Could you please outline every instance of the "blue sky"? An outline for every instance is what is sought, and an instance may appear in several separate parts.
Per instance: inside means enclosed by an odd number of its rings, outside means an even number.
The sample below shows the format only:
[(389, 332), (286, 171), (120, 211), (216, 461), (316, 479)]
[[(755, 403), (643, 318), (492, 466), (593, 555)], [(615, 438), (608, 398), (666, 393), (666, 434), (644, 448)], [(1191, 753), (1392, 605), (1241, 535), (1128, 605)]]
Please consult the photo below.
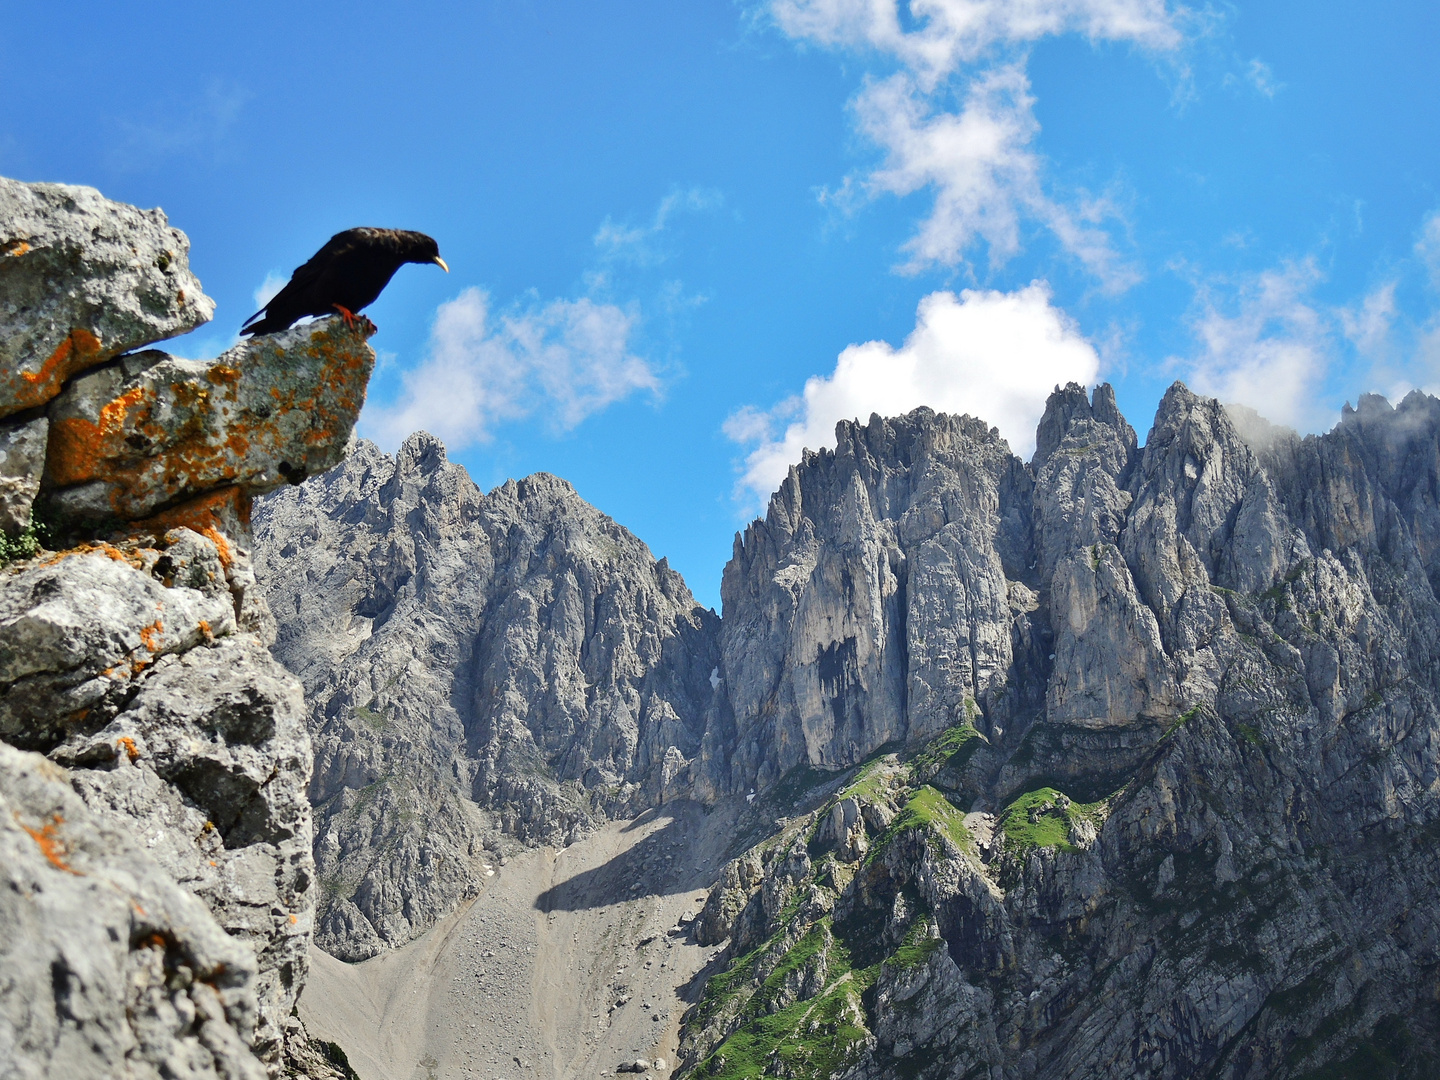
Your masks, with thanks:
[(417, 228), (435, 235), (453, 272), (408, 266), (371, 310), (382, 360), (361, 428), (388, 448), (416, 425), (435, 431), (484, 488), (539, 469), (559, 473), (683, 572), (700, 601), (714, 605), (733, 536), (801, 447), (824, 441), (836, 418), (928, 404), (985, 416), (1027, 455), (1043, 397), (1056, 380), (1111, 381), (1142, 439), (1162, 390), (1176, 378), (1310, 432), (1330, 427), (1347, 398), (1440, 386), (1440, 10), (1432, 4), (1249, 3), (1184, 6), (1159, 0), (864, 0), (509, 2), (456, 4), (14, 4), (0, 6), (0, 175), (94, 185), (113, 198), (163, 209), (192, 239), (192, 264), (218, 305), (215, 322), (172, 346), (196, 357), (226, 348), (268, 279), (283, 279), (333, 232), (361, 223)]

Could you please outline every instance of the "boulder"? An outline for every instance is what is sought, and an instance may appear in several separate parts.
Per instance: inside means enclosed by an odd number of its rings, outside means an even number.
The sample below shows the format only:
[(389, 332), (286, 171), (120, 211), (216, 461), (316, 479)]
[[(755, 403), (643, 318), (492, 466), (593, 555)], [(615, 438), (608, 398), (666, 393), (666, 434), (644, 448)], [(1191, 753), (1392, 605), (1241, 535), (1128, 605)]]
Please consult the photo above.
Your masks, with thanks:
[(222, 577), (215, 588), (167, 587), (151, 573), (162, 556), (156, 549), (123, 549), (104, 544), (86, 546), (0, 577), (0, 738), (23, 748), (48, 751), (78, 725), (92, 724), (132, 692), (133, 681), (159, 658), (235, 630), (234, 604)]
[(47, 403), (73, 375), (127, 351), (186, 332), (210, 320), (215, 306), (188, 267), (188, 240), (159, 209), (145, 210), (106, 199), (93, 188), (55, 184), (29, 184), (0, 177), (0, 345), (0, 418)]
[(248, 498), (328, 469), (344, 458), (376, 356), (365, 340), (374, 328), (363, 320), (350, 327), (337, 317), (244, 341), (212, 361), (182, 360), (154, 350), (126, 356), (73, 380), (49, 408), (48, 481), (54, 488), (45, 501), (49, 515), (72, 526), (143, 518), (218, 489), (233, 486)]

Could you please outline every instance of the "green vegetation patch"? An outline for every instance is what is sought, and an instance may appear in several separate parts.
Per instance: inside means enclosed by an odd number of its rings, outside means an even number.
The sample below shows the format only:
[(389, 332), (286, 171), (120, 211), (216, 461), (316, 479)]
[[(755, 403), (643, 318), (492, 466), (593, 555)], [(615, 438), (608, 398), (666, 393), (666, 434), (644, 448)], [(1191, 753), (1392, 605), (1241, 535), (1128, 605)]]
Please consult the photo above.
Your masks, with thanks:
[(18, 560), (32, 558), (40, 552), (49, 543), (51, 530), (46, 523), (38, 522), (32, 517), (28, 525), (13, 537), (0, 531), (0, 567)]
[(936, 951), (944, 944), (943, 939), (932, 933), (931, 921), (929, 917), (916, 917), (912, 923), (900, 945), (886, 961), (884, 966), (899, 970), (907, 970), (923, 966)]
[[(772, 1015), (752, 1018), (725, 1039), (696, 1069), (693, 1075), (711, 1080), (760, 1080), (764, 1077), (782, 1076), (796, 1080), (820, 1080), (834, 1076), (859, 1058), (869, 1035), (861, 996), (869, 984), (855, 973), (848, 973), (815, 998), (797, 1002)], [(865, 973), (873, 980), (873, 974), (868, 968)]]
[[(916, 773), (923, 776), (930, 770), (939, 766), (962, 768), (974, 754), (986, 741), (974, 726), (970, 718), (961, 723), (948, 728), (922, 750), (913, 761), (913, 767)], [(967, 714), (975, 704), (967, 698), (966, 702)]]
[[(879, 966), (853, 970), (848, 949), (833, 934), (828, 916), (815, 924), (789, 951), (746, 1004), (739, 1027), (724, 1039), (697, 1067), (693, 1075), (711, 1080), (759, 1080), (763, 1077), (783, 1076), (800, 1080), (818, 1080), (835, 1075), (857, 1060), (869, 1035), (862, 996), (878, 976)], [(812, 963), (823, 949), (828, 981), (823, 992), (769, 1014), (789, 979), (800, 969)], [(713, 995), (734, 994), (753, 972), (755, 958), (767, 948), (763, 945), (707, 986), (706, 1003)]]
[(964, 823), (964, 813), (957, 808), (937, 789), (929, 785), (923, 785), (916, 790), (867, 857), (864, 865), (870, 865), (884, 848), (896, 837), (908, 830), (921, 829), (946, 837), (959, 851), (975, 854), (974, 841)]
[(1162, 738), (1166, 738), (1195, 718), (1200, 712), (1201, 706), (1197, 704), (1181, 714), (1170, 724), (1166, 728), (1162, 734)]
[(355, 716), (374, 730), (384, 730), (390, 726), (389, 721), (383, 712), (378, 712), (367, 706), (355, 706), (352, 710)]
[(1090, 818), (1098, 828), (1103, 817), (1107, 799), (1088, 804), (1074, 802), (1055, 788), (1044, 787), (1019, 795), (1002, 811), (1000, 827), (1004, 837), (1005, 848), (1017, 856), (1033, 848), (1048, 847), (1072, 851), (1078, 849), (1068, 840), (1071, 823), (1084, 818)]

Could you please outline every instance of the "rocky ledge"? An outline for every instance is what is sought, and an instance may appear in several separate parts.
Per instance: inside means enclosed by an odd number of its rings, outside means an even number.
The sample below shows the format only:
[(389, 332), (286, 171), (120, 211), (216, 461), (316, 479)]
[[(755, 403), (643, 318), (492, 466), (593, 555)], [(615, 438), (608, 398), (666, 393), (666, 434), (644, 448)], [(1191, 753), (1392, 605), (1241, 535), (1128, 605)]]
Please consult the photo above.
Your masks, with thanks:
[(136, 349), (195, 327), (214, 309), (186, 265), (188, 242), (160, 213), (109, 202), (92, 189), (0, 180), (0, 522), (10, 563), (0, 570), (0, 854), (0, 1072), (7, 1076), (222, 1077), (343, 1076), (327, 1049), (310, 1043), (293, 1011), (306, 977), (316, 898), (308, 786), (313, 762), (300, 683), (269, 655), (275, 627), (251, 568), (249, 518), (253, 497), (336, 464), (346, 451), (374, 361), (366, 326), (324, 320), (239, 345), (212, 361), (193, 361)]

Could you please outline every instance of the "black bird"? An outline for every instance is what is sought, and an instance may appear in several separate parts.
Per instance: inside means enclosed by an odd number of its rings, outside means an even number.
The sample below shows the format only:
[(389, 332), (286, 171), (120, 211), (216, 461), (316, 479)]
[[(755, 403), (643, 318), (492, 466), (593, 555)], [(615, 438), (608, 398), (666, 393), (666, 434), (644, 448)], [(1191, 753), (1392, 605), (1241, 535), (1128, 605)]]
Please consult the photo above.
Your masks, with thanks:
[(293, 272), (291, 280), (264, 307), (249, 318), (241, 328), (241, 335), (269, 334), (286, 329), (305, 316), (324, 316), (338, 311), (349, 325), (357, 313), (374, 301), (403, 263), (434, 263), (449, 272), (433, 237), (414, 231), (361, 227), (337, 233), (308, 261)]

